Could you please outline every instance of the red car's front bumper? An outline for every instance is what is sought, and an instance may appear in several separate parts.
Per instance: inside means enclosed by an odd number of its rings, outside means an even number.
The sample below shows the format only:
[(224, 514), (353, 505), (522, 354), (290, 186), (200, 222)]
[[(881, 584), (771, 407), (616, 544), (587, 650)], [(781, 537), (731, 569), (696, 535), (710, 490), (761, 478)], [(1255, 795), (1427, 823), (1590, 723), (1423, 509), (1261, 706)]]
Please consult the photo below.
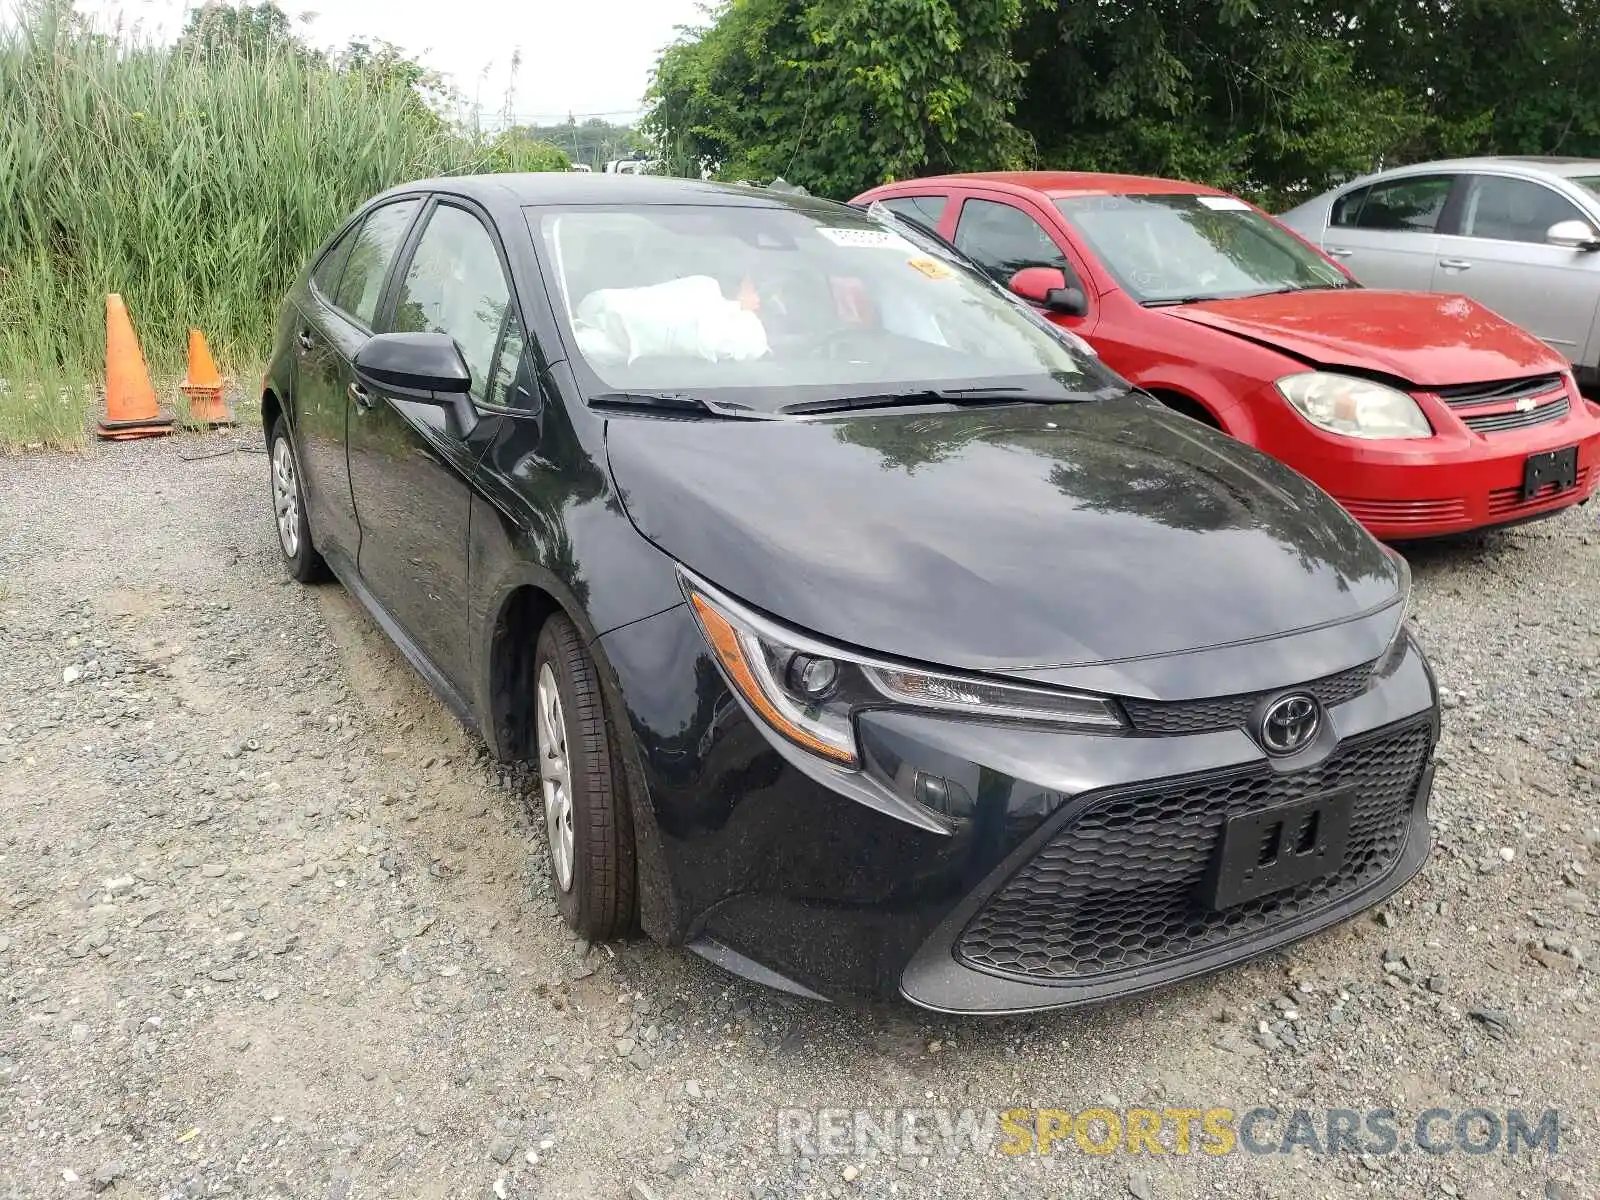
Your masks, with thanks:
[[(1269, 450), (1329, 492), (1374, 535), (1386, 541), (1441, 536), (1551, 515), (1589, 498), (1600, 482), (1600, 408), (1583, 400), (1574, 385), (1567, 383), (1569, 411), (1559, 419), (1527, 428), (1481, 434), (1465, 426), (1454, 413), (1429, 396), (1418, 396), (1437, 433), (1432, 438), (1403, 441), (1365, 441), (1328, 434), (1300, 420), (1294, 433), (1281, 429)], [(1566, 489), (1547, 484), (1530, 499), (1523, 499), (1524, 467), (1530, 455), (1577, 446), (1577, 483)]]

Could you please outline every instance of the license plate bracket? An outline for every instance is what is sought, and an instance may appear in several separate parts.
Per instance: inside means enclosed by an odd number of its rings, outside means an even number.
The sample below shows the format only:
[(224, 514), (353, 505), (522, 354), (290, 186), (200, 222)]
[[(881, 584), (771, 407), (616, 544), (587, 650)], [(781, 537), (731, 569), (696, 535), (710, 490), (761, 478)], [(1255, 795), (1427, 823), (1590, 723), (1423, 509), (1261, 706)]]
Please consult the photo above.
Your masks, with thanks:
[(1346, 788), (1226, 818), (1204, 886), (1202, 899), (1213, 909), (1227, 909), (1268, 894), (1309, 882), (1339, 869), (1349, 837), (1354, 795)]
[(1557, 493), (1576, 487), (1578, 480), (1578, 446), (1573, 446), (1528, 456), (1524, 464), (1524, 475), (1521, 495), (1524, 502), (1532, 500), (1547, 485), (1554, 484)]

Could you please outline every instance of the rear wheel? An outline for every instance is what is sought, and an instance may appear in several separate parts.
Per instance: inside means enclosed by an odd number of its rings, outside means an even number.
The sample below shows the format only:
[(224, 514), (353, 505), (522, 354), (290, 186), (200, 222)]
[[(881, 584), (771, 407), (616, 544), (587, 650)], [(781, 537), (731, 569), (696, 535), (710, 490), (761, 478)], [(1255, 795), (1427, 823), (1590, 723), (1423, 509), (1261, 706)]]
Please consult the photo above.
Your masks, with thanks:
[(274, 421), (269, 440), (269, 470), (274, 517), (281, 553), (290, 576), (302, 583), (314, 582), (327, 578), (327, 566), (313, 547), (298, 467), (284, 417), (280, 416)]
[(635, 863), (633, 831), (617, 739), (606, 712), (595, 668), (572, 621), (558, 613), (545, 622), (538, 637), (535, 658), (535, 719), (540, 791), (550, 853), (552, 892), (565, 921), (581, 936), (596, 941), (621, 936), (632, 926), (635, 895)]

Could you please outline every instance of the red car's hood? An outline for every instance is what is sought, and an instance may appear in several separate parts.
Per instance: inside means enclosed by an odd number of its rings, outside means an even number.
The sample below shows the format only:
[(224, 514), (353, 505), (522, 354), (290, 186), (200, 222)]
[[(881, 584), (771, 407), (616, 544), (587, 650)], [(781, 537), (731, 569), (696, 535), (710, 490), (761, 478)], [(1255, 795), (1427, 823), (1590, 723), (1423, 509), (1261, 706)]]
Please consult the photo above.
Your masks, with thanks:
[(1543, 342), (1465, 296), (1350, 288), (1202, 302), (1161, 310), (1172, 316), (1208, 326), (1273, 347), (1319, 366), (1350, 367), (1390, 374), (1420, 386), (1443, 386), (1558, 372), (1567, 368), (1567, 362)]

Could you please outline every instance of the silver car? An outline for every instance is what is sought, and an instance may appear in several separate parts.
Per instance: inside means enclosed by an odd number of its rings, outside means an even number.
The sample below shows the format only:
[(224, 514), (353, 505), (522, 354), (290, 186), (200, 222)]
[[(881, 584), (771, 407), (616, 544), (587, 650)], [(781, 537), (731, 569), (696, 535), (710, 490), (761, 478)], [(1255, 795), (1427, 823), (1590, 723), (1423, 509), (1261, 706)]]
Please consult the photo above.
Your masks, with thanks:
[(1586, 388), (1600, 387), (1600, 160), (1550, 157), (1486, 157), (1425, 163), (1386, 171), (1346, 183), (1282, 215), (1279, 219), (1340, 261), (1367, 287), (1467, 294), (1532, 333), (1569, 358)]

